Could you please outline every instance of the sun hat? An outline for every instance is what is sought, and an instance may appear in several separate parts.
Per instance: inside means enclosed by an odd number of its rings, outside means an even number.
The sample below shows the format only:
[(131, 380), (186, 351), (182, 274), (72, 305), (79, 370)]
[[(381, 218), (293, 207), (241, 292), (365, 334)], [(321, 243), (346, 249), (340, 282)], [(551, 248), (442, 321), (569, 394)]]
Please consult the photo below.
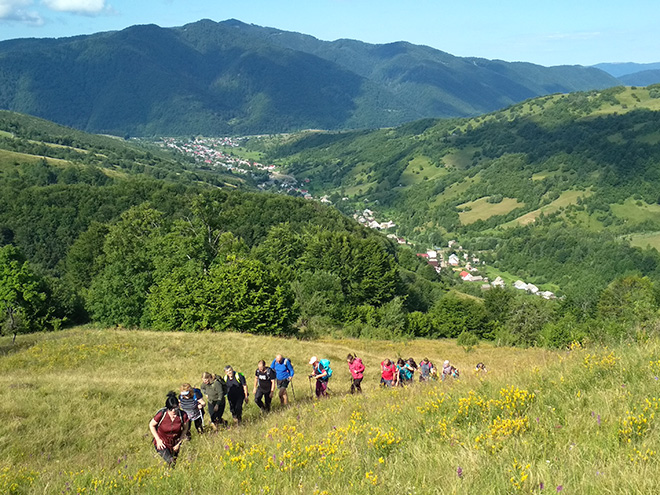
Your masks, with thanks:
[(312, 356), (314, 357), (311, 357), (309, 363), (310, 365), (314, 364), (318, 360), (316, 356)]

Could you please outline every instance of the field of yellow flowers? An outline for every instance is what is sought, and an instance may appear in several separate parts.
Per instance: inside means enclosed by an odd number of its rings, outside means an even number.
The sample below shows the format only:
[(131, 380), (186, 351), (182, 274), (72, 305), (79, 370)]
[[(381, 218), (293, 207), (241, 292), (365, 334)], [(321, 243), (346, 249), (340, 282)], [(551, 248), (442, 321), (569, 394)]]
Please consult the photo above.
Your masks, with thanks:
[[(21, 336), (13, 347), (9, 339), (0, 339), (0, 386), (5, 394), (0, 406), (0, 493), (241, 494), (332, 494), (569, 493), (657, 493), (660, 486), (658, 458), (660, 391), (660, 344), (656, 341), (605, 348), (575, 345), (561, 352), (499, 348), (483, 344), (468, 354), (452, 341), (387, 342), (352, 340), (301, 341), (234, 334), (183, 334), (81, 328), (56, 333)], [(166, 392), (185, 382), (199, 384), (202, 371), (220, 372), (226, 363), (245, 373), (251, 390), (257, 360), (263, 358), (269, 363), (277, 352), (289, 357), (296, 368), (295, 395), (290, 408), (281, 408), (275, 399), (273, 413), (262, 417), (254, 404), (247, 405), (244, 425), (198, 436), (184, 445), (177, 467), (170, 471), (155, 457), (146, 424), (163, 404)], [(403, 389), (379, 389), (379, 363), (384, 357), (430, 357), (436, 365), (449, 358), (462, 372), (459, 380), (414, 385)], [(307, 362), (312, 354), (332, 361), (331, 398), (320, 401), (310, 399)], [(349, 375), (345, 360), (347, 352), (360, 356), (367, 367), (363, 396), (348, 395)], [(487, 364), (488, 373), (479, 375), (472, 371), (479, 360)]]

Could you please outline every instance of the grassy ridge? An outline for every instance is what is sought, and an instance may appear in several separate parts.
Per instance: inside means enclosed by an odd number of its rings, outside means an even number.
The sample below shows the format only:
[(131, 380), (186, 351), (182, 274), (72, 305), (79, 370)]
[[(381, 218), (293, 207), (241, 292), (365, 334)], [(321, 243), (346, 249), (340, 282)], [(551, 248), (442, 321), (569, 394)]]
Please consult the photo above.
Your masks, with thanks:
[[(1, 435), (0, 493), (175, 493), (340, 493), (350, 489), (358, 493), (524, 493), (553, 492), (560, 486), (567, 493), (651, 493), (658, 484), (656, 445), (660, 346), (654, 340), (643, 347), (623, 346), (612, 349), (576, 349), (559, 353), (484, 346), (467, 355), (451, 341), (376, 342), (350, 341), (307, 342), (231, 334), (180, 334), (79, 329), (60, 333), (21, 337), (16, 349), (6, 339), (0, 340), (0, 384), (10, 398), (0, 405), (0, 415), (6, 419)], [(250, 378), (257, 358), (267, 358), (282, 351), (297, 365), (296, 398), (292, 407), (259, 419), (255, 405), (248, 406), (245, 426), (198, 438), (186, 444), (178, 467), (169, 473), (153, 456), (147, 430), (148, 419), (162, 404), (165, 392), (186, 380), (197, 384), (202, 370), (217, 370), (229, 361)], [(382, 356), (427, 356), (437, 363), (448, 357), (462, 369), (462, 380), (396, 390), (378, 390), (377, 366)], [(311, 353), (333, 360), (333, 399), (316, 403), (308, 400), (305, 363)], [(349, 350), (360, 354), (368, 368), (364, 396), (344, 395), (349, 375), (343, 360)], [(476, 377), (470, 369), (480, 359), (492, 370), (486, 376)]]

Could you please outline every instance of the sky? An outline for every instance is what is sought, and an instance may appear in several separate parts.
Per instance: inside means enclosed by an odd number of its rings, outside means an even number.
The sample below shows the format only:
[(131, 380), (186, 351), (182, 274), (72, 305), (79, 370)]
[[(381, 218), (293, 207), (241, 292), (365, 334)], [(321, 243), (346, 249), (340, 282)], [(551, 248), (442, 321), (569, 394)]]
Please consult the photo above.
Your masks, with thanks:
[(220, 21), (233, 18), (244, 22), (312, 35), (319, 39), (331, 41), (342, 38), (356, 39), (370, 43), (408, 42), (427, 45), (454, 55), (529, 62), (547, 66), (568, 64), (591, 65), (604, 62), (626, 62), (647, 63), (660, 62), (660, 41), (657, 25), (660, 14), (660, 0), (629, 0), (625, 2), (610, 0), (500, 0), (151, 0), (0, 0), (0, 40), (31, 37), (63, 37), (122, 29), (135, 24), (156, 24), (163, 27), (179, 26), (202, 19)]

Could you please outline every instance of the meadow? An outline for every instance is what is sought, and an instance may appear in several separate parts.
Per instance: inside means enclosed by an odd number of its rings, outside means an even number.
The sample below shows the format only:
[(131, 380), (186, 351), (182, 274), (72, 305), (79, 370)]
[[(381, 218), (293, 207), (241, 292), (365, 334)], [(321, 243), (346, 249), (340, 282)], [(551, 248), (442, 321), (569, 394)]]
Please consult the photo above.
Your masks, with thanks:
[(505, 198), (497, 204), (489, 203), (487, 197), (458, 205), (458, 208), (469, 208), (459, 213), (461, 224), (466, 225), (476, 222), (478, 220), (486, 220), (491, 217), (497, 215), (504, 215), (525, 204), (513, 198)]
[[(0, 493), (170, 493), (285, 494), (388, 493), (655, 493), (660, 485), (657, 454), (660, 359), (660, 343), (655, 340), (606, 348), (576, 345), (561, 351), (506, 348), (483, 344), (468, 353), (451, 340), (372, 341), (327, 339), (311, 341), (262, 337), (230, 333), (165, 333), (84, 327), (66, 331), (19, 336), (14, 347), (9, 338), (0, 338), (0, 384), (6, 395), (0, 406), (4, 426), (0, 432)], [(226, 363), (245, 373), (252, 393), (253, 371), (259, 358), (269, 361), (280, 351), (296, 365), (295, 398), (286, 410), (276, 403), (273, 413), (262, 417), (253, 403), (247, 406), (243, 425), (200, 436), (185, 444), (176, 469), (166, 469), (154, 454), (146, 424), (163, 404), (166, 392), (185, 382), (199, 384), (202, 371), (220, 372)], [(401, 389), (380, 389), (378, 364), (384, 357), (429, 357), (436, 365), (449, 358), (462, 372), (459, 380), (419, 384)], [(332, 360), (331, 398), (319, 401), (310, 399), (307, 362), (312, 354)], [(357, 353), (367, 366), (363, 395), (348, 395), (349, 379), (345, 358), (348, 352)], [(489, 373), (478, 375), (472, 371), (479, 360), (487, 364)]]

